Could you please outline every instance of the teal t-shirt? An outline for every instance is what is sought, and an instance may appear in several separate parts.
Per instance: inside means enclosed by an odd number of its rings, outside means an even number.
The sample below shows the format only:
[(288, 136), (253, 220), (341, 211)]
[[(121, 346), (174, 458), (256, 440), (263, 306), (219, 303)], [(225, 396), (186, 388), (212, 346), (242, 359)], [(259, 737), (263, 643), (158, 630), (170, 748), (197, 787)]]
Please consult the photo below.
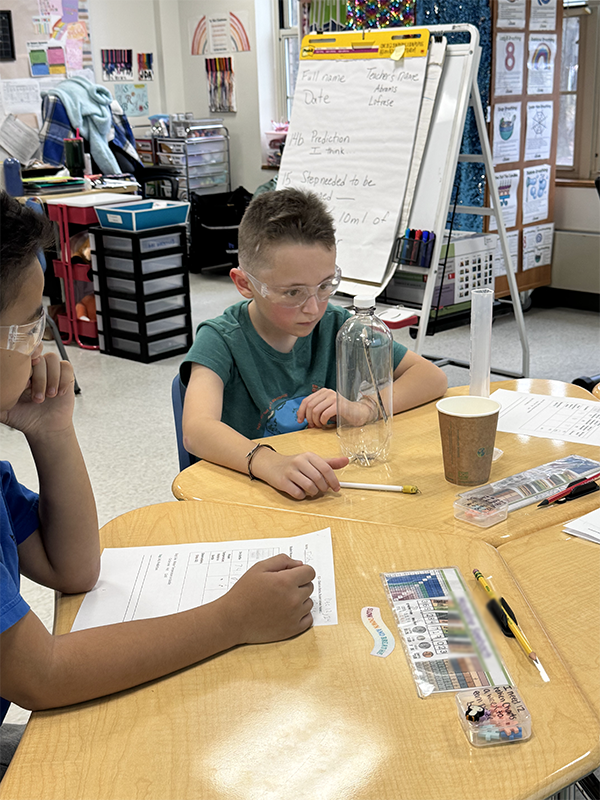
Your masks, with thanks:
[[(297, 412), (302, 400), (308, 395), (322, 388), (336, 389), (336, 358), (335, 341), (338, 330), (351, 315), (346, 309), (329, 304), (323, 318), (308, 336), (299, 338), (290, 352), (284, 354), (273, 348), (259, 336), (253, 326), (248, 313), (248, 301), (241, 301), (227, 309), (222, 316), (200, 323), (195, 340), (180, 368), (181, 379), (186, 386), (190, 376), (192, 362), (208, 367), (222, 379), (224, 385), (223, 406), (221, 421), (251, 439), (290, 432), (306, 427), (307, 422), (297, 423)], [(402, 345), (394, 341), (393, 365), (395, 370), (408, 349)]]

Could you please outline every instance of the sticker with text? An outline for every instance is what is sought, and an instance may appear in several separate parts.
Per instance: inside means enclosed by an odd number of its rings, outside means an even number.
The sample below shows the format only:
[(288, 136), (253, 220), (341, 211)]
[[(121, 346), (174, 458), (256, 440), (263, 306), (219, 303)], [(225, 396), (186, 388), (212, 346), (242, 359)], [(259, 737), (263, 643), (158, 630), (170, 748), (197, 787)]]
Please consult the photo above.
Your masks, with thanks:
[(391, 632), (384, 623), (381, 616), (380, 609), (376, 607), (364, 607), (361, 611), (361, 618), (365, 626), (373, 637), (375, 643), (371, 655), (382, 657), (388, 656), (395, 649), (395, 640)]

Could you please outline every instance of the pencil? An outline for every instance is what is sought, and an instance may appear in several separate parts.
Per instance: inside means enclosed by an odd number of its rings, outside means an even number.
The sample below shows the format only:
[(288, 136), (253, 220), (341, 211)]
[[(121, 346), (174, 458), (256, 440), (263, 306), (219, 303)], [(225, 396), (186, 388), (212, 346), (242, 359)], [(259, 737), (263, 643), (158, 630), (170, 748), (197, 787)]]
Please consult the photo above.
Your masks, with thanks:
[(388, 491), (412, 494), (419, 493), (418, 488), (414, 485), (391, 485), (366, 483), (344, 482), (340, 481), (340, 488), (371, 490)]
[[(515, 638), (525, 653), (532, 661), (537, 662), (537, 657), (525, 635), (517, 624), (508, 613), (505, 612), (506, 621)], [(495, 601), (502, 608), (501, 600), (479, 570), (474, 569), (473, 574), (489, 596), (491, 600)]]
[(570, 483), (566, 488), (556, 494), (541, 501), (537, 507), (544, 507), (570, 494), (572, 490), (578, 487), (595, 481), (600, 477), (600, 472), (595, 474)]

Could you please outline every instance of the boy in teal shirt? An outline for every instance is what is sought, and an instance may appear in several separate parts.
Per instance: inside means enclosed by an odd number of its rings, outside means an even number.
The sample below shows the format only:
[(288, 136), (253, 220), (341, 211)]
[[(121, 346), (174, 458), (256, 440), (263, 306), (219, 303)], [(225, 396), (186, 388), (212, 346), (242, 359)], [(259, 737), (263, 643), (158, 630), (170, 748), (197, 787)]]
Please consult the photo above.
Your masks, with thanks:
[[(265, 446), (257, 446), (250, 440), (309, 427), (327, 427), (336, 415), (336, 383), (335, 338), (349, 311), (327, 304), (340, 282), (341, 274), (336, 262), (334, 222), (318, 196), (292, 189), (261, 194), (250, 204), (239, 230), (239, 267), (229, 272), (244, 301), (228, 308), (222, 316), (200, 324), (195, 341), (181, 367), (181, 377), (187, 389), (183, 415), (184, 447), (199, 457), (250, 474), (299, 499), (340, 487), (334, 471), (349, 463), (346, 457), (325, 459), (311, 452), (286, 457)], [(447, 387), (446, 375), (435, 365), (394, 342), (394, 414), (441, 396)]]

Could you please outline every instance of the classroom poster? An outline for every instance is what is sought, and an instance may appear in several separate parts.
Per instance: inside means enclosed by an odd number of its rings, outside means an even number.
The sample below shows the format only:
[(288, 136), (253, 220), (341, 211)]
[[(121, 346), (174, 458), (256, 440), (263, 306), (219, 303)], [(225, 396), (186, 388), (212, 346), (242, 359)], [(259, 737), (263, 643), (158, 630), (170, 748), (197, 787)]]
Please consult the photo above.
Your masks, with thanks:
[(115, 97), (126, 115), (131, 117), (140, 116), (147, 116), (149, 112), (149, 105), (147, 88), (145, 84), (116, 83), (114, 88), (115, 90)]
[(531, 223), (545, 220), (548, 216), (549, 205), (548, 203), (551, 168), (550, 163), (537, 166), (524, 168), (523, 173), (523, 206), (522, 221), (524, 225)]
[[(519, 251), (519, 230), (507, 232), (507, 239), (509, 252), (511, 259), (511, 265), (513, 273), (518, 271)], [(506, 269), (504, 256), (500, 237), (498, 237), (497, 247), (494, 264), (494, 273), (496, 278), (500, 276), (506, 275)]]
[(79, 0), (62, 0), (62, 21), (67, 24), (78, 22)]
[(66, 77), (67, 73), (66, 60), (64, 47), (58, 43), (51, 40), (49, 41), (32, 41), (26, 43), (28, 54), (30, 70), (32, 77), (36, 78), (51, 75), (55, 76), (60, 75)]
[(41, 106), (40, 84), (38, 80), (32, 79), (1, 80), (2, 104), (5, 114), (40, 114)]
[(208, 36), (210, 52), (217, 55), (229, 52), (230, 29), (229, 22), (229, 15), (226, 13), (216, 15), (208, 15), (207, 20)]
[(523, 270), (528, 270), (537, 267), (551, 264), (554, 227), (553, 223), (542, 225), (538, 225), (523, 229)]
[(493, 141), (493, 164), (516, 162), (520, 160), (521, 118), (521, 101), (507, 104), (496, 104), (494, 108)]
[[(505, 226), (508, 230), (516, 225), (518, 201), (518, 190), (520, 179), (520, 169), (495, 173), (500, 199), (500, 206)], [(496, 217), (492, 214), (490, 217), (489, 231), (497, 231)]]
[(144, 82), (153, 81), (154, 77), (153, 62), (153, 53), (137, 53), (138, 65), (138, 81)]
[(496, 96), (517, 95), (522, 95), (523, 83), (524, 44), (525, 33), (497, 33), (496, 40), (495, 87), (494, 92)]
[(41, 15), (37, 16), (32, 16), (32, 20), (33, 30), (36, 35), (43, 36), (50, 36), (52, 32), (52, 19), (50, 15)]
[(526, 0), (499, 0), (498, 5), (497, 28), (503, 28), (522, 29), (525, 27), (526, 15)]
[(132, 50), (114, 49), (101, 49), (102, 71), (102, 80), (107, 82), (110, 81), (132, 81), (134, 77), (133, 73)]
[(67, 70), (70, 76), (75, 71), (83, 69), (83, 44), (82, 40), (78, 39), (67, 38), (65, 42), (65, 53)]
[(249, 27), (249, 17), (246, 11), (229, 12), (227, 21), (224, 19), (228, 15), (223, 14), (219, 17), (222, 21), (223, 30), (228, 30), (228, 38), (226, 50), (214, 50), (212, 37), (216, 35), (218, 47), (222, 47), (226, 43), (219, 37), (216, 25), (211, 27), (205, 15), (201, 16), (197, 22), (190, 21), (189, 27), (191, 48), (191, 55), (213, 55), (223, 52), (231, 53), (242, 52), (247, 52), (251, 50), (250, 41), (248, 33)]
[(553, 113), (553, 101), (527, 102), (526, 140), (525, 145), (525, 161), (546, 160), (550, 159)]
[(553, 31), (556, 27), (556, 6), (557, 0), (538, 0), (533, 2), (532, 1), (529, 25), (529, 30), (534, 31), (544, 30)]
[(529, 36), (528, 45), (527, 74), (527, 94), (551, 94), (553, 90), (555, 65), (557, 45), (557, 34), (533, 34)]
[(51, 15), (61, 17), (63, 12), (62, 11), (62, 0), (38, 0), (38, 6), (40, 15)]

